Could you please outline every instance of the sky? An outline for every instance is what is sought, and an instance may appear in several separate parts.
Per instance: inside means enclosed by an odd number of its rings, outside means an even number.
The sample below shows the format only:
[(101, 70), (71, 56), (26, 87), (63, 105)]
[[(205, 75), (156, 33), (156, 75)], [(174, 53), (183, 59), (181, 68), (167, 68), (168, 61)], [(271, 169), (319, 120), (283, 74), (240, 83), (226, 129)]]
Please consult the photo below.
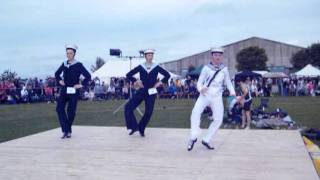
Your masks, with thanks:
[(278, 41), (305, 47), (320, 41), (320, 10), (320, 0), (194, 0), (119, 0), (115, 1), (105, 0), (43, 0), (39, 1), (33, 0), (1, 0), (0, 13), (0, 73), (7, 69), (17, 72), (20, 77), (41, 77), (52, 76), (57, 68), (66, 59), (64, 44), (75, 44), (79, 47), (76, 58), (80, 61), (89, 69), (98, 56), (106, 60), (116, 59), (109, 56), (109, 48), (120, 48), (124, 55), (139, 55), (138, 50), (149, 48), (156, 49), (155, 61), (159, 63), (178, 59), (186, 56), (205, 51), (214, 46), (221, 46), (254, 36)]

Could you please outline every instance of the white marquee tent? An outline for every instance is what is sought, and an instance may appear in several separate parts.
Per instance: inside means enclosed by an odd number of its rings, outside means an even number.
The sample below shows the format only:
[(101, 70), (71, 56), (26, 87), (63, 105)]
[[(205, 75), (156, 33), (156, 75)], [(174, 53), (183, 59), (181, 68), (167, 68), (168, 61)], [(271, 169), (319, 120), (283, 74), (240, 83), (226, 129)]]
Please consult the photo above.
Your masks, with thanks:
[(298, 77), (316, 77), (320, 76), (320, 70), (310, 64), (307, 65), (299, 71), (294, 74)]

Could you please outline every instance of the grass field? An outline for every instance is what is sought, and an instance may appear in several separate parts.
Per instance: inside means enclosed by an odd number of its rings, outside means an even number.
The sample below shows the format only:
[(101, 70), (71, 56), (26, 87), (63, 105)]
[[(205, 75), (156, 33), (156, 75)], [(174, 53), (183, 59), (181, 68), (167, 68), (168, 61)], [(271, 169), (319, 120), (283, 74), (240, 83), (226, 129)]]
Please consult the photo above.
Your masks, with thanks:
[[(0, 142), (2, 142), (40, 132), (58, 127), (59, 126), (55, 110), (55, 104), (38, 103), (40, 104), (7, 105), (0, 105)], [(320, 108), (320, 97), (275, 97), (270, 98), (269, 109), (271, 110), (277, 107), (285, 109), (298, 124), (309, 127), (320, 128), (320, 120), (319, 116)], [(79, 102), (77, 115), (75, 122), (76, 125), (112, 126), (124, 126), (124, 121), (123, 108), (115, 115), (112, 114), (115, 108), (125, 101), (104, 101), (102, 102)], [(156, 100), (155, 110), (150, 123), (149, 126), (154, 127), (183, 128), (189, 128), (190, 123), (189, 118), (191, 110), (196, 100), (191, 99), (191, 100), (182, 99), (180, 100)], [(208, 121), (202, 122), (202, 126), (208, 126)], [(257, 98), (254, 103), (254, 106), (259, 105)], [(141, 108), (143, 109), (143, 104)]]

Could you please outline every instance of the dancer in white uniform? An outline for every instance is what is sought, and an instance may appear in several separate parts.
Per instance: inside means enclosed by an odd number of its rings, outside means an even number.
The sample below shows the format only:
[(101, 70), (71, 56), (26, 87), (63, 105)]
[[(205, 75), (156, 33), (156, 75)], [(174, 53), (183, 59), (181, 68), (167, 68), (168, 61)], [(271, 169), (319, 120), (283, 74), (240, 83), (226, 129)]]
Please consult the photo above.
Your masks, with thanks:
[(211, 50), (212, 58), (209, 64), (204, 66), (199, 77), (197, 85), (197, 89), (200, 93), (192, 111), (191, 118), (191, 136), (188, 145), (188, 151), (191, 151), (193, 147), (195, 142), (197, 141), (197, 136), (201, 133), (200, 125), (200, 121), (201, 115), (204, 110), (207, 106), (211, 106), (214, 121), (210, 125), (207, 134), (202, 138), (202, 143), (207, 149), (213, 150), (214, 148), (209, 145), (210, 140), (222, 124), (224, 111), (223, 101), (222, 97), (223, 89), (223, 84), (225, 84), (230, 92), (230, 96), (235, 96), (235, 91), (230, 79), (229, 73), (227, 67), (226, 68), (222, 62), (223, 56), (223, 48), (212, 48)]

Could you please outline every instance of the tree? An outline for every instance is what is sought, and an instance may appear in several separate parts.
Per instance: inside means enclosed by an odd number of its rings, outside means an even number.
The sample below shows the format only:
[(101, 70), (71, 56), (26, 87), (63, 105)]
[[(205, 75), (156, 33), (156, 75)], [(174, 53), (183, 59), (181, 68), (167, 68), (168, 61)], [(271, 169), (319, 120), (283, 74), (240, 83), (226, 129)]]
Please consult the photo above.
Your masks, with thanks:
[(91, 65), (91, 71), (94, 72), (104, 65), (105, 64), (105, 60), (103, 58), (99, 57), (97, 57), (96, 60), (95, 65)]
[(11, 81), (17, 78), (18, 76), (16, 72), (9, 70), (5, 70), (1, 75), (0, 79), (3, 80), (1, 81), (7, 80)]
[(309, 46), (310, 51), (309, 49), (310, 54), (311, 64), (315, 66), (320, 66), (320, 43), (314, 43), (316, 44), (312, 44), (310, 48)]
[(307, 49), (303, 49), (299, 51), (294, 54), (291, 59), (291, 63), (295, 69), (300, 69), (307, 65), (307, 64), (311, 64), (311, 60), (309, 56), (308, 50)]
[(237, 67), (238, 71), (248, 70), (252, 71), (253, 70), (266, 70), (267, 68), (266, 62), (268, 61), (268, 58), (266, 54), (264, 49), (254, 46), (253, 46), (241, 50), (241, 51), (237, 53), (236, 58), (237, 63), (238, 63), (236, 67)]
[(299, 51), (294, 54), (291, 59), (291, 63), (295, 69), (300, 69), (307, 65), (307, 64), (311, 64), (315, 66), (320, 66), (320, 43), (316, 43), (314, 44), (313, 44), (307, 48)]

